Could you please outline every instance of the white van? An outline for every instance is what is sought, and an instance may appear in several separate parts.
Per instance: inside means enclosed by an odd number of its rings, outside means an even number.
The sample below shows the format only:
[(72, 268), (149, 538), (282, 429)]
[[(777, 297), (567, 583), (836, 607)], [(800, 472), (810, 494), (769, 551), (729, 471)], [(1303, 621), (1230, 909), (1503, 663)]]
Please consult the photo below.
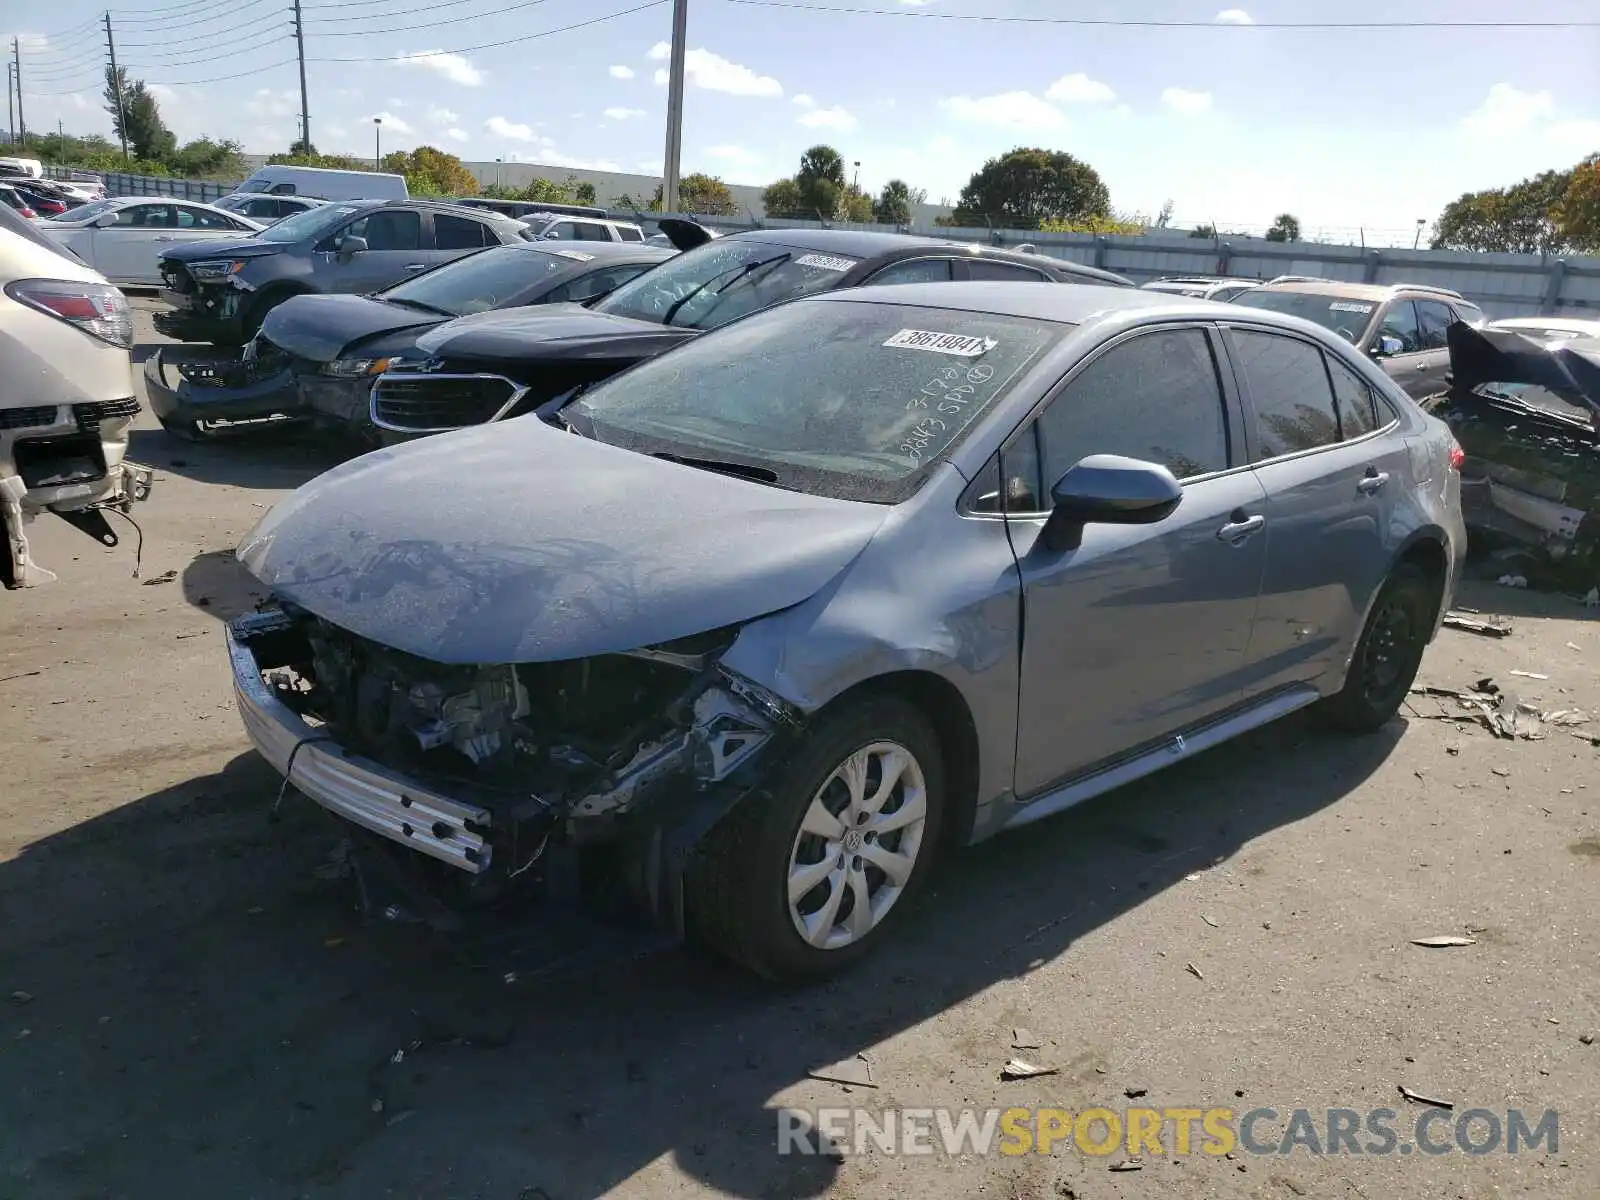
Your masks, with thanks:
[(4, 169), (6, 174), (20, 173), (36, 179), (43, 177), (43, 163), (37, 159), (18, 157), (0, 157), (0, 169)]
[(406, 182), (402, 175), (373, 172), (341, 170), (281, 164), (263, 166), (235, 188), (234, 193), (307, 196), (332, 201), (342, 201), (368, 199), (391, 200), (410, 199)]

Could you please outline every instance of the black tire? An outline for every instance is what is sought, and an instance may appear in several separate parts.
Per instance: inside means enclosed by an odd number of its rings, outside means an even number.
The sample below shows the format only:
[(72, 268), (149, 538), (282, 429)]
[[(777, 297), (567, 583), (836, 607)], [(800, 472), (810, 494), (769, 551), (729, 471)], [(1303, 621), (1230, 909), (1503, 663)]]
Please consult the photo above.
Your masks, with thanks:
[[(847, 704), (825, 715), (808, 731), (786, 760), (767, 773), (774, 783), (769, 793), (747, 797), (715, 826), (702, 844), (686, 880), (687, 913), (692, 939), (776, 983), (793, 984), (822, 980), (848, 969), (878, 946), (912, 908), (929, 875), (939, 843), (945, 804), (945, 777), (938, 739), (928, 719), (912, 704), (884, 694)], [(908, 881), (876, 925), (856, 940), (840, 948), (820, 949), (803, 939), (789, 910), (788, 877), (803, 817), (830, 775), (857, 751), (879, 742), (894, 743), (911, 753), (922, 773), (927, 810)], [(902, 791), (888, 803), (904, 804)]]
[(1415, 563), (1400, 563), (1379, 591), (1356, 647), (1343, 690), (1321, 702), (1322, 714), (1335, 726), (1351, 733), (1364, 734), (1377, 731), (1396, 715), (1414, 681), (1429, 639), (1439, 603), (1439, 583)]

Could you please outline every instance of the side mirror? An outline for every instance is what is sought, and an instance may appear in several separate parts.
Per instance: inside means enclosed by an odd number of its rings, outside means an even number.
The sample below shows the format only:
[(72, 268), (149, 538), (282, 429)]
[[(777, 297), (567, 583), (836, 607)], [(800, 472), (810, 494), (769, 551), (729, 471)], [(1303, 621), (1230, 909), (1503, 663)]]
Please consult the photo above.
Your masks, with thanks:
[(368, 243), (364, 238), (352, 235), (343, 235), (335, 243), (335, 249), (337, 256), (340, 260), (347, 260), (357, 253), (368, 251)]
[(1166, 466), (1116, 455), (1093, 455), (1083, 459), (1064, 474), (1051, 490), (1052, 510), (1040, 537), (1050, 551), (1077, 549), (1084, 526), (1091, 523), (1134, 525), (1160, 523), (1176, 509), (1184, 496), (1180, 485)]
[(1400, 339), (1390, 336), (1382, 336), (1373, 345), (1370, 352), (1374, 358), (1388, 357), (1400, 354), (1404, 351), (1404, 344)]
[(118, 212), (111, 212), (102, 215), (94, 220), (92, 224), (94, 228), (107, 228), (117, 224), (118, 216)]

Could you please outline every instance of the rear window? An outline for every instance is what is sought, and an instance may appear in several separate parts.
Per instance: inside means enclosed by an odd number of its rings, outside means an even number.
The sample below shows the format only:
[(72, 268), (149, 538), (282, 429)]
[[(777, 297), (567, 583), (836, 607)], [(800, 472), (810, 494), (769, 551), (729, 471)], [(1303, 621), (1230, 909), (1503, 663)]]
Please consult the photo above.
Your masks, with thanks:
[(380, 292), (386, 300), (428, 308), (459, 317), (496, 308), (573, 267), (572, 259), (532, 247), (502, 246), (481, 251)]
[(1231, 302), (1237, 305), (1288, 314), (1309, 320), (1340, 335), (1353, 344), (1359, 345), (1379, 305), (1378, 301), (1307, 292), (1252, 289)]

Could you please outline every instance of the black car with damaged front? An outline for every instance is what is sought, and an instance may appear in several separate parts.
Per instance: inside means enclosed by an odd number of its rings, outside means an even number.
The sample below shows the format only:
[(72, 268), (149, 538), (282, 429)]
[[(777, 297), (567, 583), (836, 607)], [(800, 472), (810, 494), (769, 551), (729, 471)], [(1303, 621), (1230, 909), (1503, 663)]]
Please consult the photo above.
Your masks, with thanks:
[(866, 285), (973, 280), (1082, 283), (1132, 288), (1124, 277), (1063, 260), (926, 237), (840, 230), (761, 230), (713, 238), (708, 229), (671, 217), (660, 226), (685, 253), (586, 308), (523, 314), (498, 313), (469, 317), (443, 325), (419, 339), (415, 354), (396, 358), (372, 389), (372, 420), (389, 442), (512, 417), (554, 405), (579, 390), (697, 335), (763, 309), (808, 295)]

